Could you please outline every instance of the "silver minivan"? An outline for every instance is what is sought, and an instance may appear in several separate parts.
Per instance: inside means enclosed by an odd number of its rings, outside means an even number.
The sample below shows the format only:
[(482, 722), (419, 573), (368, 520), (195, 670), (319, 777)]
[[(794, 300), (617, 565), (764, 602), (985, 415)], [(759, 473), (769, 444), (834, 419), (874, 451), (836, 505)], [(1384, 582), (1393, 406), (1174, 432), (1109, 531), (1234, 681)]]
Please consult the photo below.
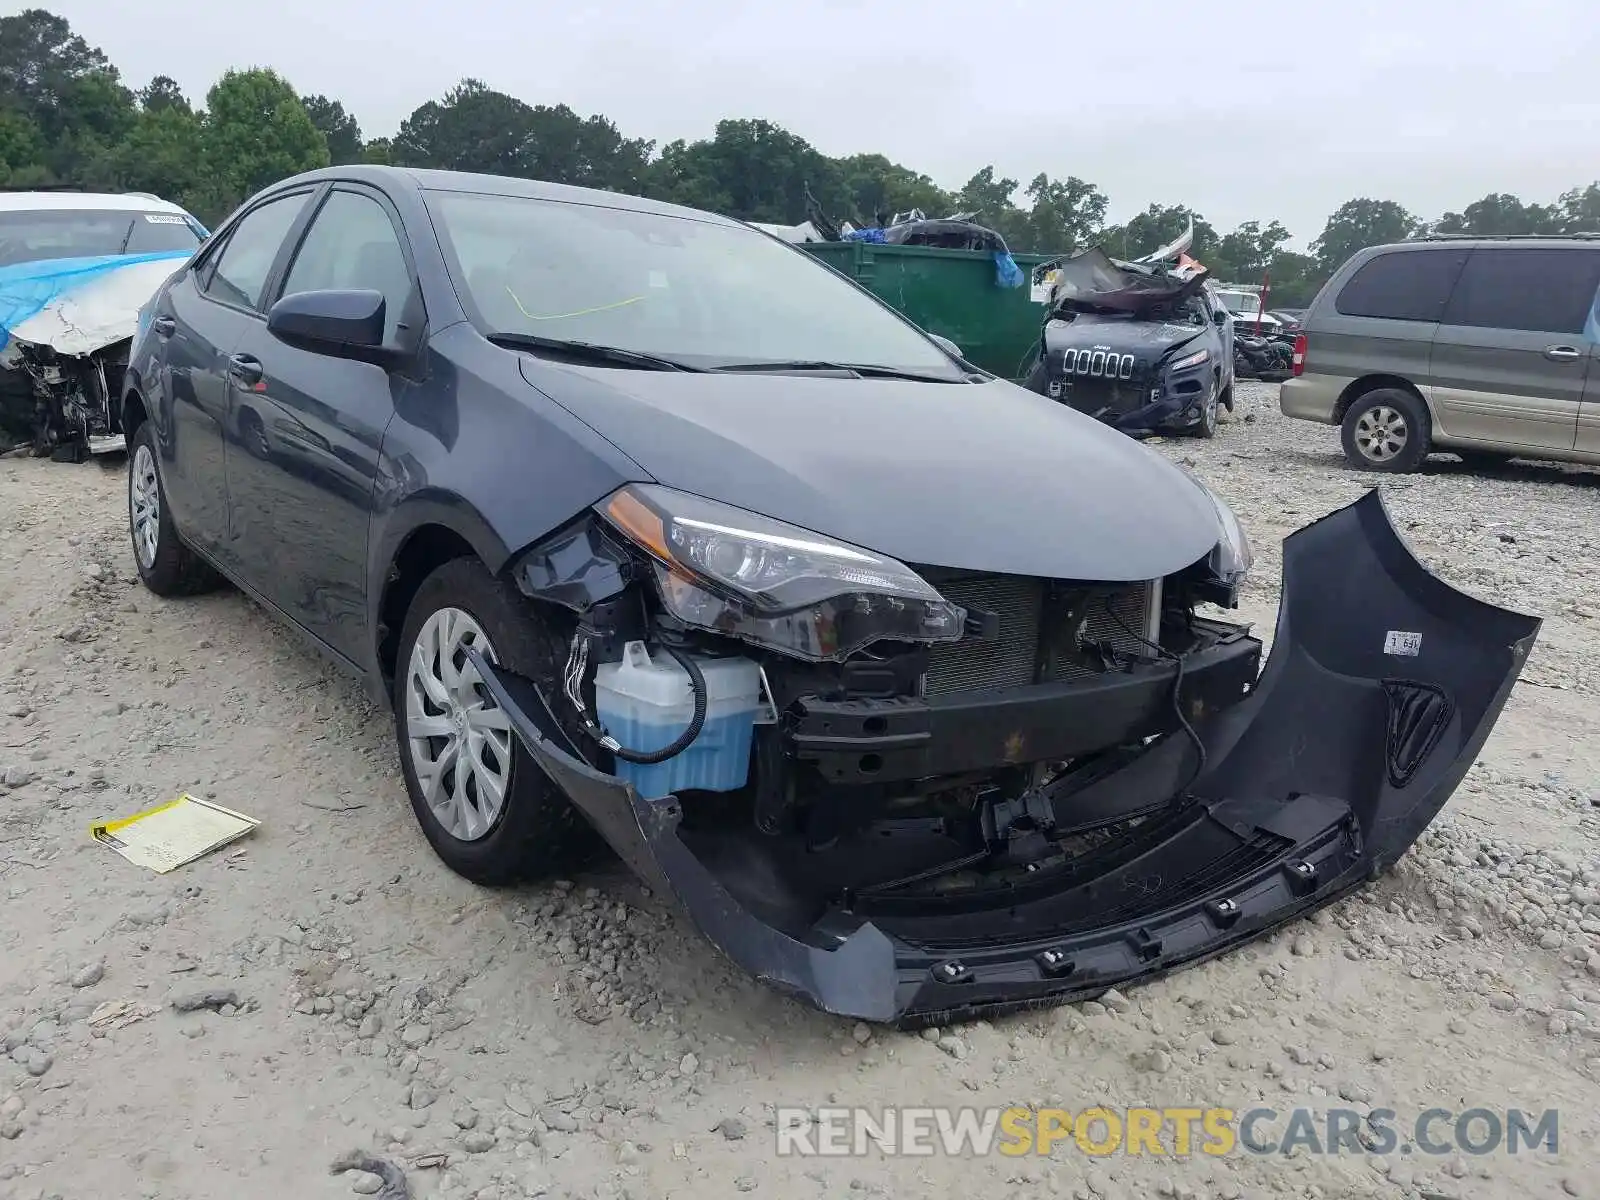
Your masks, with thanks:
[(1340, 426), (1345, 456), (1357, 468), (1393, 472), (1414, 471), (1434, 450), (1453, 453), (1472, 463), (1519, 457), (1600, 464), (1600, 236), (1466, 238), (1437, 235), (1360, 251), (1335, 272), (1308, 310), (1295, 346), (1292, 377), (1280, 386), (1280, 408), (1286, 416)]

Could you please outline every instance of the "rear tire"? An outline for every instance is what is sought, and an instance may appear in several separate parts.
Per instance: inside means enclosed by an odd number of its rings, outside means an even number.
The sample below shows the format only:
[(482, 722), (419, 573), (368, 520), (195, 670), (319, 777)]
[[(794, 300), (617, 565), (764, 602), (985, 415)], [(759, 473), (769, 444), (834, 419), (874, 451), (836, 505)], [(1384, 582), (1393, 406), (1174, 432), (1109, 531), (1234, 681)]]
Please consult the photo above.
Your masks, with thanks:
[(129, 529), (136, 568), (144, 586), (155, 595), (168, 598), (199, 594), (222, 586), (222, 577), (183, 542), (172, 518), (160, 474), (159, 458), (153, 425), (148, 420), (139, 426), (127, 449)]
[(1358, 469), (1390, 473), (1404, 473), (1416, 470), (1429, 454), (1431, 446), (1431, 422), (1425, 405), (1414, 393), (1396, 388), (1380, 388), (1363, 394), (1351, 404), (1342, 421), (1341, 440), (1346, 459)]
[(394, 713), (402, 771), (414, 813), (433, 850), (452, 871), (482, 886), (500, 886), (547, 876), (579, 864), (597, 842), (591, 828), (523, 746), (464, 659), (464, 646), (474, 645), (492, 661), (537, 682), (546, 696), (559, 697), (566, 640), (540, 618), (527, 601), (474, 558), (459, 558), (439, 566), (422, 582), (411, 604), (400, 639), (395, 672)]

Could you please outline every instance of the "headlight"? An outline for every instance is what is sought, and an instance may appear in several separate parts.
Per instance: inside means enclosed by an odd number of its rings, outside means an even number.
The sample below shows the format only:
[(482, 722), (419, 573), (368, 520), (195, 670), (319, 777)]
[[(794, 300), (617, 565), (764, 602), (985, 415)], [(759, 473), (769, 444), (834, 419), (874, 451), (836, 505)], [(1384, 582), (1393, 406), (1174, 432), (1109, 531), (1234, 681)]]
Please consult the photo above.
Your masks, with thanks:
[(1195, 480), (1211, 501), (1216, 512), (1222, 535), (1212, 552), (1210, 561), (1213, 572), (1218, 580), (1230, 587), (1235, 587), (1246, 578), (1253, 564), (1253, 554), (1249, 541), (1233, 511), (1207, 487)]
[(683, 623), (763, 645), (788, 655), (814, 661), (840, 659), (879, 639), (926, 643), (959, 640), (965, 627), (965, 610), (950, 603), (908, 567), (895, 560), (768, 518), (657, 485), (625, 486), (596, 507), (601, 516), (653, 559), (660, 596), (668, 612)]
[(1177, 360), (1170, 364), (1169, 370), (1175, 371), (1189, 369), (1203, 364), (1209, 361), (1209, 351), (1203, 348), (1195, 352)]

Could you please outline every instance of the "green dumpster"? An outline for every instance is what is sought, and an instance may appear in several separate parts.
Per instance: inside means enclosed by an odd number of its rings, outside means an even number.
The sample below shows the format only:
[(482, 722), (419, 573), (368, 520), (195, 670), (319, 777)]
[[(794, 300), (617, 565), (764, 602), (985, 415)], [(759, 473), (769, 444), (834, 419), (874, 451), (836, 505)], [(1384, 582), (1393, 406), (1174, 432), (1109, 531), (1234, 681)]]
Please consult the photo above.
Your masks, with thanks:
[[(971, 362), (1003, 378), (1015, 378), (1028, 369), (1024, 359), (1038, 339), (1044, 307), (1031, 301), (1028, 284), (1013, 289), (997, 286), (994, 259), (989, 252), (847, 241), (803, 243), (801, 248), (869, 290), (929, 333), (939, 334), (956, 343)], [(1050, 255), (1013, 255), (1024, 276)]]

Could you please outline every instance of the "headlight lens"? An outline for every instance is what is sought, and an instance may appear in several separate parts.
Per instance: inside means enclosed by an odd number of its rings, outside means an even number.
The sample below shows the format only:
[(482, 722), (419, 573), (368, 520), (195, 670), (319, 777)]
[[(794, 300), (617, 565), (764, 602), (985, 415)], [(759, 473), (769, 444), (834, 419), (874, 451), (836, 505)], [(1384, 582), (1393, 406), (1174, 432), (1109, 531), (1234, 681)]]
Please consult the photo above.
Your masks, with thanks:
[(659, 486), (633, 484), (618, 490), (596, 509), (616, 529), (652, 557), (661, 597), (668, 612), (684, 623), (742, 639), (809, 661), (840, 659), (880, 638), (923, 643), (960, 639), (965, 626), (965, 610), (950, 603), (918, 575), (899, 561), (749, 512)]
[(1175, 371), (1189, 369), (1203, 364), (1209, 361), (1209, 351), (1203, 348), (1175, 361), (1170, 365), (1169, 370)]
[(1249, 541), (1232, 509), (1204, 485), (1198, 484), (1207, 495), (1216, 511), (1222, 535), (1211, 554), (1211, 567), (1218, 580), (1231, 587), (1236, 586), (1246, 578), (1253, 564), (1253, 553)]

